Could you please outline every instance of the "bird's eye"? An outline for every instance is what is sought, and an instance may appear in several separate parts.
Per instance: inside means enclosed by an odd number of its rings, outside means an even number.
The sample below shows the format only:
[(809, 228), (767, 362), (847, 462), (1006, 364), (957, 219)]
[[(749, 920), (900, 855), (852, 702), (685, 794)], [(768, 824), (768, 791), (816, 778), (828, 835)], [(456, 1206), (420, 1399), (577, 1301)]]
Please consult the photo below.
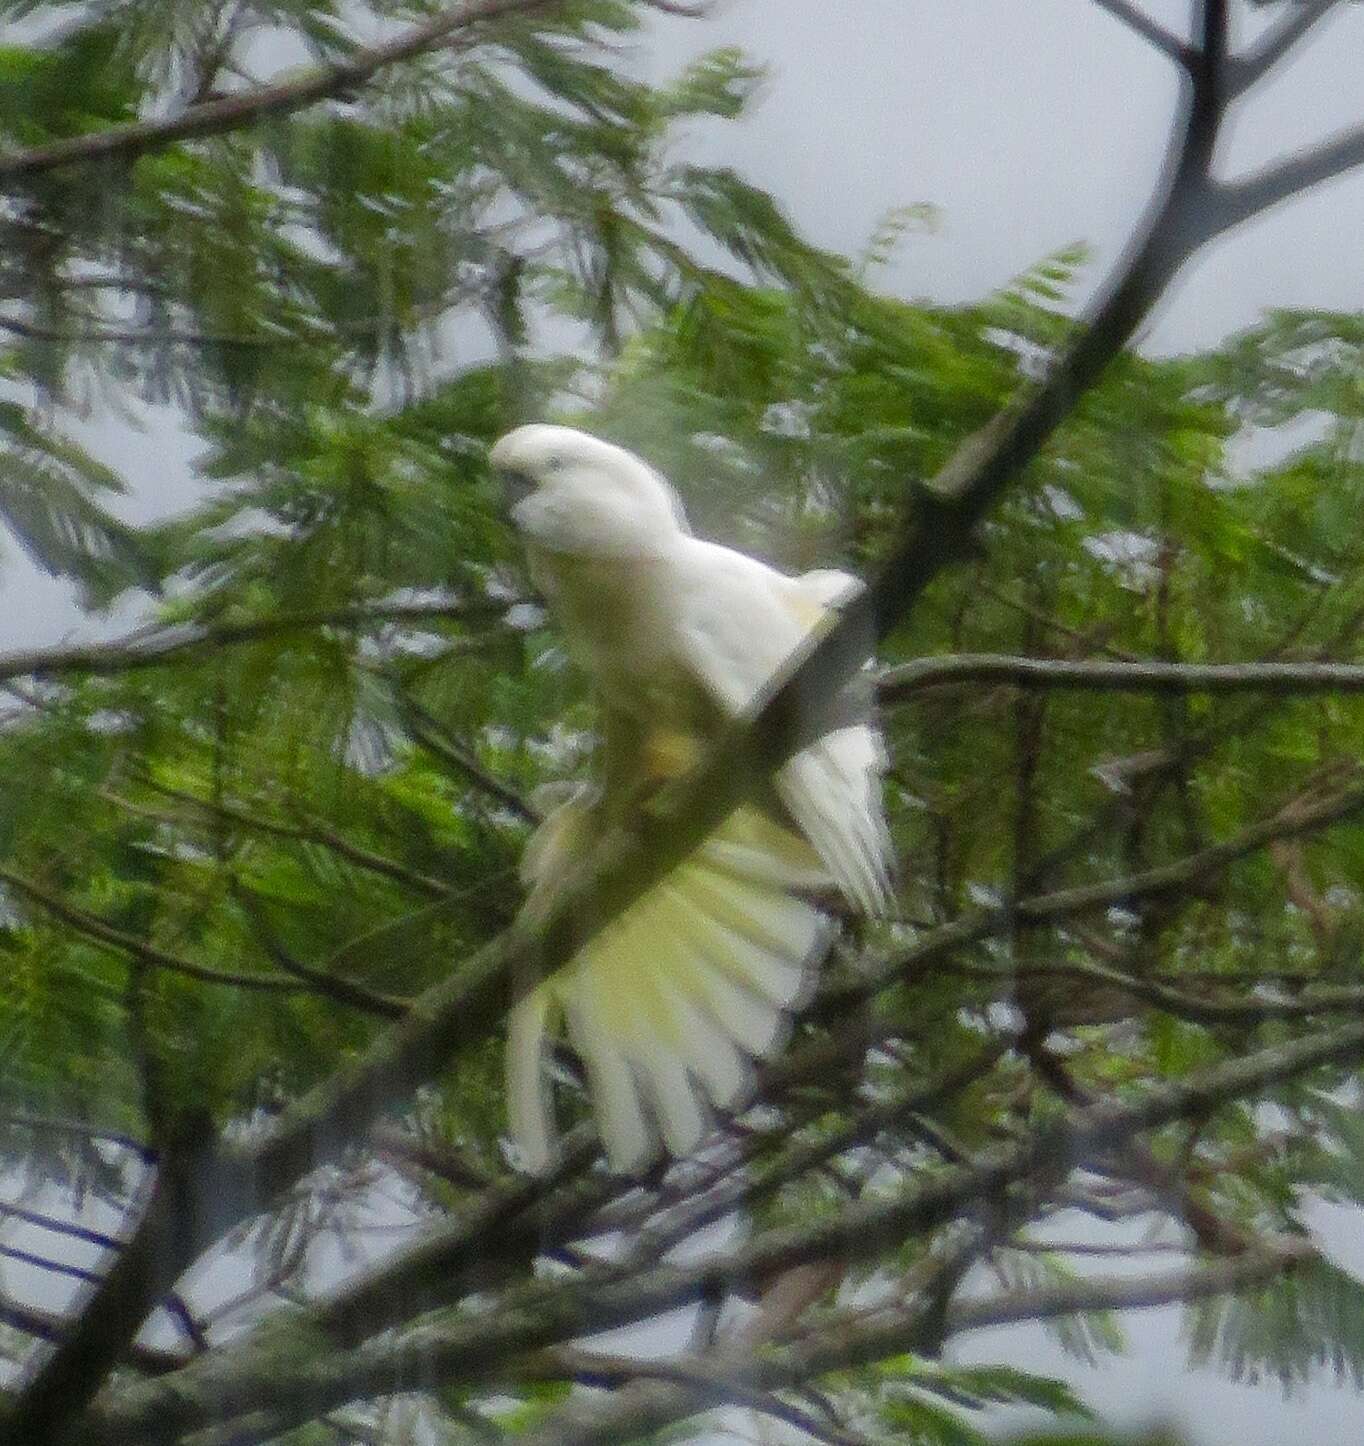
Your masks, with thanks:
[(546, 470), (550, 472), (556, 472), (562, 470), (566, 464), (565, 459), (562, 455), (554, 454), (548, 457), (546, 461)]

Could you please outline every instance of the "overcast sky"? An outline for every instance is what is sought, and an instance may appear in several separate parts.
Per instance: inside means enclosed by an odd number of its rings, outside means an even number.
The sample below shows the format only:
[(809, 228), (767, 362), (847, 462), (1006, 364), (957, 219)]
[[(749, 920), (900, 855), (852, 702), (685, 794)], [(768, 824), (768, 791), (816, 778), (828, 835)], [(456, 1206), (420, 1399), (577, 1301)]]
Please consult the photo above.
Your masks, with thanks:
[[(722, 0), (708, 21), (659, 20), (636, 60), (643, 73), (660, 79), (700, 50), (735, 43), (772, 68), (763, 101), (742, 125), (696, 125), (687, 158), (728, 165), (779, 195), (806, 234), (831, 249), (856, 252), (889, 208), (927, 201), (940, 209), (938, 230), (909, 238), (881, 284), (901, 296), (960, 300), (980, 295), (1052, 250), (1082, 239), (1097, 249), (1083, 282), (1087, 294), (1111, 266), (1152, 190), (1169, 131), (1176, 89), (1171, 65), (1089, 0)], [(1207, 346), (1276, 305), (1364, 309), (1364, 171), (1326, 186), (1233, 234), (1185, 269), (1148, 329), (1143, 344), (1161, 352)], [(1173, 1315), (1160, 1312), (1133, 1325), (1138, 1352), (1130, 1362), (1097, 1375), (1062, 1367), (1126, 1421), (1176, 1414), (1211, 1446), (1273, 1446), (1314, 1436), (1322, 1446), (1343, 1446), (1364, 1436), (1364, 1400), (1326, 1387), (1285, 1407), (1273, 1390), (1229, 1386), (1209, 1377), (1182, 1378)], [(1271, 162), (1364, 118), (1364, 4), (1343, 4), (1312, 43), (1242, 104), (1219, 168), (1228, 177)], [(185, 503), (191, 442), (164, 412), (141, 435), (94, 417), (82, 430), (139, 490), (133, 511), (143, 515)], [(0, 645), (30, 645), (69, 633), (77, 620), (61, 588), (12, 563), (0, 579)], [(1015, 1332), (975, 1338), (962, 1353), (1056, 1370), (1062, 1363), (1038, 1337)], [(1358, 1215), (1318, 1214), (1340, 1257), (1364, 1261)], [(1188, 11), (1186, 0), (1145, 0), (1148, 13), (1178, 29)], [(1275, 19), (1293, 3), (1271, 6)]]

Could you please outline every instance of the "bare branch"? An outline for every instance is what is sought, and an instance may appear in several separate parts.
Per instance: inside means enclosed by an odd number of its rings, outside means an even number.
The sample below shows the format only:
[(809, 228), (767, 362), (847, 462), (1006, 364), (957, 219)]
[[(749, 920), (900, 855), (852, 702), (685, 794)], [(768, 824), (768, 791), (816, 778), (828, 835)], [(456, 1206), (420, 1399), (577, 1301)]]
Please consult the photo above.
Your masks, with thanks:
[[(1142, 872), (1014, 899), (968, 913), (931, 931), (900, 954), (868, 968), (860, 984), (826, 997), (819, 1012), (825, 1017), (848, 1013), (888, 986), (915, 977), (982, 940), (1021, 926), (1046, 926), (1119, 905), (1128, 905), (1175, 891), (1221, 871), (1277, 838), (1292, 837), (1343, 820), (1364, 809), (1364, 786), (1323, 797), (1299, 799), (1226, 840)], [(869, 1043), (897, 1027), (893, 1016), (870, 1021), (859, 1020), (845, 1047), (865, 1049)], [(777, 1060), (769, 1072), (779, 1078), (785, 1068), (801, 1068), (798, 1056), (794, 1064)]]
[[(64, 1339), (70, 1322), (59, 1314), (21, 1303), (0, 1292), (0, 1323), (35, 1339), (55, 1344)], [(162, 1374), (186, 1364), (185, 1358), (174, 1353), (150, 1347), (135, 1346), (128, 1353), (127, 1360), (139, 1369), (151, 1374)], [(0, 1415), (0, 1426), (4, 1418)]]
[(276, 968), (305, 982), (320, 996), (371, 1015), (391, 1021), (403, 1017), (406, 1007), (403, 1001), (371, 990), (343, 976), (310, 966), (292, 954), (273, 931), (260, 902), (251, 891), (234, 879), (232, 889), (233, 897), (246, 915), (261, 946)]
[(325, 99), (342, 97), (367, 83), (382, 69), (447, 44), (461, 32), (504, 15), (528, 13), (549, 7), (556, 0), (465, 0), (458, 7), (441, 12), (388, 42), (358, 49), (345, 61), (308, 68), (290, 79), (195, 105), (172, 117), (134, 122), (0, 156), (0, 181), (27, 177), (72, 164), (134, 157), (179, 141), (227, 133), (266, 118), (285, 115)]
[(0, 1258), (8, 1259), (51, 1274), (63, 1275), (89, 1283), (96, 1283), (102, 1278), (99, 1273), (91, 1269), (20, 1248), (0, 1243)]
[(1185, 67), (1189, 65), (1192, 52), (1189, 47), (1176, 36), (1159, 25), (1143, 12), (1130, 0), (1092, 0), (1096, 5), (1118, 20), (1172, 60)]
[(1128, 662), (1054, 659), (994, 654), (962, 654), (922, 658), (882, 671), (877, 678), (878, 696), (883, 703), (900, 703), (929, 688), (960, 683), (1000, 683), (1024, 689), (1154, 693), (1174, 695), (1253, 692), (1270, 694), (1345, 693), (1364, 691), (1364, 665), (1325, 662), (1200, 664), (1186, 664), (1147, 660)]
[(43, 1230), (94, 1245), (106, 1250), (120, 1248), (122, 1242), (104, 1232), (59, 1219), (50, 1215), (29, 1209), (10, 1201), (0, 1201), (0, 1215), (19, 1220)]
[(0, 1115), (0, 1128), (9, 1127), (29, 1130), (37, 1134), (69, 1135), (73, 1137), (110, 1142), (146, 1161), (154, 1154), (147, 1143), (125, 1133), (101, 1128), (83, 1121), (71, 1120), (24, 1111), (2, 1111)]
[(1338, 4), (1340, 0), (1295, 0), (1286, 18), (1270, 31), (1250, 50), (1230, 63), (1231, 95), (1239, 96), (1255, 85), (1280, 63)]
[(208, 333), (172, 330), (149, 331), (137, 328), (92, 327), (77, 330), (71, 330), (30, 323), (13, 317), (0, 317), (0, 330), (24, 339), (79, 345), (98, 344), (143, 346), (149, 347), (183, 345), (207, 348), (216, 347), (250, 348), (296, 346), (299, 342), (297, 337)]
[(1272, 1249), (1253, 1251), (1188, 1270), (1179, 1270), (1151, 1278), (1134, 1277), (1094, 1278), (1030, 1290), (1021, 1290), (998, 1298), (960, 1301), (948, 1309), (945, 1323), (950, 1334), (1020, 1322), (1095, 1311), (1151, 1309), (1216, 1297), (1266, 1285), (1316, 1256), (1310, 1242), (1285, 1238)]
[(395, 695), (406, 726), (412, 737), (432, 754), (451, 767), (479, 790), (525, 822), (534, 824), (539, 821), (540, 814), (522, 795), (483, 766), (471, 750), (451, 737), (444, 728), (401, 687)]
[[(688, 1356), (653, 1374), (679, 1382), (684, 1389), (652, 1392), (637, 1398), (627, 1420), (615, 1400), (584, 1404), (576, 1413), (570, 1407), (526, 1439), (526, 1446), (610, 1446), (694, 1415), (704, 1404), (697, 1381), (724, 1382), (737, 1402), (745, 1391), (765, 1391), (796, 1387), (824, 1373), (927, 1348), (939, 1326), (920, 1301), (879, 1318), (837, 1317), (786, 1349), (721, 1363)], [(1226, 1295), (1272, 1283), (1313, 1254), (1304, 1242), (1291, 1242), (1282, 1250), (1267, 1251), (1148, 1279), (1098, 1278), (1058, 1287), (1021, 1291), (993, 1300), (963, 1302), (948, 1308), (942, 1327), (948, 1335), (1008, 1321), (1045, 1319), (1088, 1311), (1155, 1308)], [(525, 1358), (526, 1379), (594, 1379), (591, 1353), (553, 1349)], [(622, 1362), (618, 1372), (613, 1358), (605, 1358), (596, 1378), (604, 1384), (621, 1384), (629, 1380)]]
[(494, 1183), (491, 1174), (469, 1156), (442, 1142), (419, 1137), (393, 1126), (379, 1125), (371, 1133), (371, 1141), (380, 1158), (399, 1169), (415, 1169), (463, 1190), (486, 1189)]
[(1070, 979), (1104, 987), (1178, 1017), (1200, 1024), (1252, 1024), (1273, 1020), (1305, 1019), (1332, 1013), (1364, 1013), (1364, 987), (1311, 987), (1291, 998), (1266, 998), (1259, 993), (1234, 998), (1197, 996), (1150, 977), (1143, 978), (1098, 964), (1062, 961), (1015, 970), (957, 964), (949, 961), (944, 967), (971, 977), (993, 979), (1010, 988), (1022, 979)]
[(1328, 142), (1234, 182), (1215, 183), (1211, 191), (1208, 222), (1214, 234), (1220, 234), (1323, 182), (1340, 176), (1364, 163), (1364, 125), (1345, 132)]
[[(532, 1432), (527, 1446), (572, 1446), (589, 1441), (637, 1440), (641, 1413), (647, 1413), (647, 1431), (668, 1423), (659, 1419), (660, 1396), (666, 1412), (681, 1407), (669, 1419), (677, 1420), (717, 1406), (733, 1405), (788, 1423), (825, 1446), (872, 1446), (871, 1438), (833, 1424), (776, 1396), (753, 1381), (756, 1372), (750, 1357), (740, 1361), (700, 1357), (665, 1360), (648, 1360), (566, 1348), (544, 1354), (527, 1364), (525, 1379), (570, 1380), (620, 1391), (643, 1382), (668, 1384), (681, 1390), (641, 1394), (634, 1400), (587, 1404), (585, 1415), (606, 1414), (602, 1406), (608, 1407), (610, 1420), (588, 1428), (591, 1434), (569, 1425)], [(623, 1403), (633, 1419), (627, 1423), (620, 1418)]]
[(645, 0), (646, 5), (662, 13), (689, 18), (704, 18), (712, 8), (711, 0), (678, 0)]

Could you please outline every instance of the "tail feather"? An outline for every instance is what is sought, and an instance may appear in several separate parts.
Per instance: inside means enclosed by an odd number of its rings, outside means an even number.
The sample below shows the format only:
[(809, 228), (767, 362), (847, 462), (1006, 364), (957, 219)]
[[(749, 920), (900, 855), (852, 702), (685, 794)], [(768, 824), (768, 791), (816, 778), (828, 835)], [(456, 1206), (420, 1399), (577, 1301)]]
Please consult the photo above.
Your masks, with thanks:
[(657, 1152), (657, 1137), (646, 1111), (630, 1061), (622, 1049), (619, 1034), (603, 1016), (601, 995), (595, 989), (566, 990), (565, 1008), (570, 1033), (586, 1064), (594, 1109), (613, 1167), (625, 1174), (640, 1168)]
[(519, 1002), (510, 1014), (506, 1062), (508, 1114), (512, 1137), (517, 1143), (526, 1168), (533, 1173), (543, 1173), (551, 1164), (553, 1153), (553, 1129), (551, 1103), (542, 1065), (544, 1059), (553, 1000), (550, 991), (540, 988)]
[(689, 1069), (718, 1108), (727, 1111), (733, 1109), (746, 1097), (751, 1087), (752, 1075), (745, 1053), (705, 1007), (666, 982), (663, 986), (669, 1005), (683, 1025), (686, 1042), (685, 1057)]
[[(595, 1115), (613, 1168), (628, 1173), (646, 1165), (661, 1141), (675, 1156), (694, 1152), (710, 1128), (708, 1101), (725, 1110), (740, 1106), (752, 1081), (748, 1059), (765, 1057), (781, 1042), (790, 1012), (805, 996), (827, 923), (816, 903), (787, 890), (828, 886), (829, 880), (809, 846), (751, 808), (741, 808), (668, 877), (619, 917), (513, 1010), (507, 1056), (509, 1119), (513, 1135), (529, 1168), (543, 1171), (553, 1154), (552, 1121), (543, 1081), (550, 1028), (561, 1011), (571, 1040), (585, 1061)], [(574, 839), (578, 830), (561, 818), (551, 824), (560, 839)], [(551, 847), (537, 854), (537, 872), (554, 870)]]

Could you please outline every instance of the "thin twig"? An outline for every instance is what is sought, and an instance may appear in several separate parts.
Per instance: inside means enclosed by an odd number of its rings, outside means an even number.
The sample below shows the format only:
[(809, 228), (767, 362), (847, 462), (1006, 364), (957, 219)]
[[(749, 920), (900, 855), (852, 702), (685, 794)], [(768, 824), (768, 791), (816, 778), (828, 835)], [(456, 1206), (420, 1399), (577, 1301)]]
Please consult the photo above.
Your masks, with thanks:
[(404, 690), (398, 689), (395, 694), (408, 731), (418, 743), (455, 770), (478, 789), (528, 823), (538, 823), (540, 816), (538, 811), (510, 785), (484, 767), (471, 750), (452, 738), (444, 728)]
[(109, 948), (139, 959), (153, 967), (208, 983), (249, 990), (290, 993), (315, 992), (313, 988), (289, 976), (228, 972), (201, 965), (162, 950), (75, 907), (33, 882), (7, 869), (0, 868), (0, 881), (43, 909), (77, 933)]
[[(140, 782), (165, 797), (191, 806), (214, 818), (266, 835), (321, 846), (359, 867), (439, 901), (447, 899), (451, 889), (439, 880), (409, 868), (393, 858), (355, 844), (334, 830), (319, 824), (289, 824), (256, 813), (239, 804), (215, 801), (164, 784), (150, 776), (142, 776)], [(105, 790), (103, 796), (128, 811), (181, 825), (184, 821), (173, 813), (151, 809)]]
[(1178, 36), (1160, 26), (1129, 0), (1093, 0), (1094, 4), (1108, 13), (1179, 65), (1186, 67), (1190, 64), (1193, 53), (1190, 47), (1180, 40)]
[[(238, 623), (205, 623), (153, 624), (108, 642), (67, 645), (0, 654), (0, 680), (24, 677), (105, 676), (161, 666), (186, 654), (259, 642), (286, 635), (306, 633), (331, 627), (365, 629), (383, 624), (437, 620), (464, 622), (500, 617), (513, 605), (512, 601), (474, 600), (446, 603), (371, 603), (336, 609), (284, 614)], [(499, 636), (477, 636), (456, 641), (472, 650), (500, 641)]]
[(1287, 16), (1275, 26), (1251, 49), (1231, 62), (1231, 89), (1233, 95), (1239, 96), (1255, 85), (1282, 61), (1338, 4), (1340, 0), (1294, 0)]

